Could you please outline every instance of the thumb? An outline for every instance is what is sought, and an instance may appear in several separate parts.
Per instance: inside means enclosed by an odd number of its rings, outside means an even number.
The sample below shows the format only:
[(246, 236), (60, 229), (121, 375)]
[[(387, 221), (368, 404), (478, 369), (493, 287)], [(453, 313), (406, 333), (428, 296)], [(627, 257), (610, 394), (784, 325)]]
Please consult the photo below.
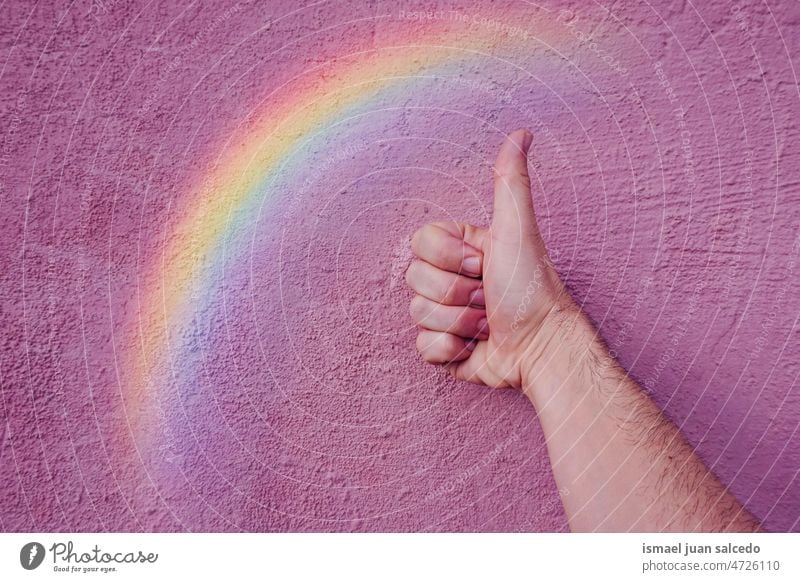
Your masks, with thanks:
[(527, 130), (519, 129), (509, 134), (501, 147), (494, 168), (494, 206), (492, 226), (495, 235), (510, 241), (519, 241), (532, 234), (538, 238), (538, 232), (531, 195), (531, 186), (527, 163), (527, 153), (532, 142), (532, 136)]

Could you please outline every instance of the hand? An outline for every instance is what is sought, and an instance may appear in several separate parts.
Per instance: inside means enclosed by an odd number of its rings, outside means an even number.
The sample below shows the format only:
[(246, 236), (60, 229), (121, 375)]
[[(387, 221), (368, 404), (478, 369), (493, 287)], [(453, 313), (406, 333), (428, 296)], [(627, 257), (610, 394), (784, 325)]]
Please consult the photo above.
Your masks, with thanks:
[(417, 340), (417, 349), (426, 361), (444, 365), (456, 378), (495, 387), (521, 388), (538, 362), (546, 362), (548, 346), (554, 339), (565, 315), (579, 311), (565, 289), (548, 256), (536, 222), (527, 167), (527, 152), (533, 138), (526, 130), (517, 130), (507, 137), (499, 152), (494, 171), (494, 211), (490, 229), (454, 222), (431, 223), (418, 230), (412, 240), (412, 250), (418, 258), (408, 269), (406, 281), (417, 294), (410, 304), (411, 317), (421, 328)]
[(424, 226), (413, 236), (412, 247), (418, 258), (408, 269), (407, 282), (417, 294), (411, 302), (411, 315), (421, 328), (417, 341), (418, 350), (428, 362), (443, 364), (455, 377), (493, 387), (520, 387), (533, 402), (545, 436), (555, 478), (561, 491), (569, 492), (563, 503), (572, 528), (581, 531), (760, 531), (760, 525), (701, 462), (689, 443), (608, 352), (588, 318), (570, 298), (547, 255), (534, 215), (526, 157), (532, 136), (526, 131), (515, 131), (502, 144), (495, 166), (495, 196), (493, 220), (489, 229), (452, 222), (435, 223)]

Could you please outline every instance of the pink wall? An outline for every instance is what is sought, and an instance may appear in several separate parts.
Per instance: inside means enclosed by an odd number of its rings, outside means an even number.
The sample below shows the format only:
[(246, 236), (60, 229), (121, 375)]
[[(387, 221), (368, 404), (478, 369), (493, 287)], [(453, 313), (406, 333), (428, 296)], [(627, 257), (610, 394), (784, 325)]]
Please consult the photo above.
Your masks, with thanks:
[(332, 1), (296, 8), (296, 1), (157, 3), (105, 0), (93, 2), (12, 2), (0, 23), (0, 245), (2, 288), (0, 370), (0, 530), (564, 530), (565, 520), (534, 411), (521, 395), (457, 383), (416, 358), (404, 278), (410, 234), (423, 222), (450, 217), (485, 223), (491, 211), (490, 166), (503, 132), (524, 125), (536, 133), (537, 210), (558, 268), (623, 362), (681, 427), (709, 465), (770, 529), (800, 530), (798, 345), (800, 176), (799, 94), (793, 56), (800, 50), (800, 10), (795, 2), (617, 2), (612, 15), (595, 2), (529, 4), (520, 0), (426, 4)]

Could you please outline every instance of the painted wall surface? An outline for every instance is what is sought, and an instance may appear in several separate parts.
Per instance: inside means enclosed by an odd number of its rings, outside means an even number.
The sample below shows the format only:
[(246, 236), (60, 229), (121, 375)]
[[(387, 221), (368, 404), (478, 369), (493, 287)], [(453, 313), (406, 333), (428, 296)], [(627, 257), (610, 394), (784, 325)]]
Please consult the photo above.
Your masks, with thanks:
[(411, 233), (427, 221), (452, 218), (486, 224), (491, 214), (491, 164), (504, 132), (526, 126), (535, 133), (535, 201), (544, 235), (559, 270), (617, 355), (679, 426), (720, 478), (771, 529), (800, 531), (800, 353), (797, 320), (800, 309), (800, 114), (796, 56), (800, 53), (800, 9), (795, 2), (760, 1), (564, 2), (245, 1), (150, 2), (86, 0), (6, 4), (0, 22), (0, 248), (2, 285), (0, 371), (0, 530), (561, 531), (567, 526), (535, 413), (523, 396), (456, 382), (416, 357), (404, 277)]

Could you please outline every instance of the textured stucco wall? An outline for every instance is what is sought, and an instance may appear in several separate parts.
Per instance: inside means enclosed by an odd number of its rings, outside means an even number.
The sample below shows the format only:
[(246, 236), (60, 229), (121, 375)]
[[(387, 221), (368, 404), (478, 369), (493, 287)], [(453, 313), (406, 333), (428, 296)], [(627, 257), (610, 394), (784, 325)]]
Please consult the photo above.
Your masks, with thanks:
[(417, 3), (334, 1), (299, 6), (294, 1), (84, 2), (10, 2), (0, 20), (0, 289), (0, 530), (462, 530), (545, 531), (565, 529), (565, 520), (534, 411), (521, 395), (457, 383), (416, 358), (403, 278), (410, 234), (424, 222), (451, 216), (485, 224), (491, 211), (490, 166), (503, 132), (524, 125), (536, 133), (537, 210), (556, 264), (620, 358), (682, 429), (710, 466), (770, 529), (800, 531), (800, 353), (796, 323), (799, 310), (800, 137), (796, 57), (800, 48), (800, 11), (796, 2), (521, 2)]

